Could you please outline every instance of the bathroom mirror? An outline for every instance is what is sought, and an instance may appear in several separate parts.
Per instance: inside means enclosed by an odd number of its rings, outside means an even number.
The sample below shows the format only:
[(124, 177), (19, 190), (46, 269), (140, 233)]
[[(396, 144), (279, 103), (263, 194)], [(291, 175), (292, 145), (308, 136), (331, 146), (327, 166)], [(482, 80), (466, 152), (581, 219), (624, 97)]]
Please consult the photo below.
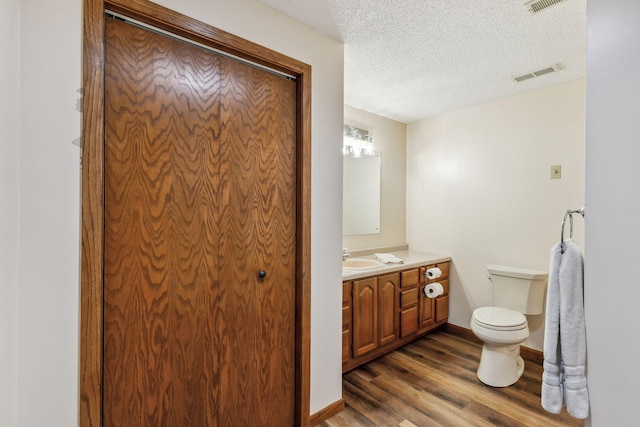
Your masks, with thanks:
[(380, 187), (381, 165), (381, 152), (374, 152), (373, 155), (363, 155), (359, 157), (343, 156), (343, 235), (351, 235), (374, 234), (380, 233)]

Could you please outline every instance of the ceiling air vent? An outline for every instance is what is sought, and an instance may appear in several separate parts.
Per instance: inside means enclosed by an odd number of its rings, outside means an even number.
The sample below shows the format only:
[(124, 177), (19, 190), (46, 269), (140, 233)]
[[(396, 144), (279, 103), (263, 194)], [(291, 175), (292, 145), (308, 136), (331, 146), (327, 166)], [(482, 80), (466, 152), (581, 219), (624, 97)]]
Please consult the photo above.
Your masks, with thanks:
[(564, 2), (567, 0), (533, 0), (524, 4), (532, 15), (540, 12), (548, 8)]
[(565, 68), (563, 64), (558, 63), (546, 68), (535, 71), (518, 76), (512, 78), (514, 81), (519, 83), (520, 82), (555, 72), (559, 71)]

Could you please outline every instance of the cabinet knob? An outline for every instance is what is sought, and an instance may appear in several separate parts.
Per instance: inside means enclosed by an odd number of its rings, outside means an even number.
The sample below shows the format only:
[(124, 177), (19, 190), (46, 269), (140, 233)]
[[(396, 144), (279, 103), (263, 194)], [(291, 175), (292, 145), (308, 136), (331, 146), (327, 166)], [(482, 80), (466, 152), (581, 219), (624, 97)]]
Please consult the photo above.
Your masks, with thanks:
[(258, 273), (258, 277), (261, 281), (262, 280), (267, 277), (267, 272), (263, 270), (260, 270)]

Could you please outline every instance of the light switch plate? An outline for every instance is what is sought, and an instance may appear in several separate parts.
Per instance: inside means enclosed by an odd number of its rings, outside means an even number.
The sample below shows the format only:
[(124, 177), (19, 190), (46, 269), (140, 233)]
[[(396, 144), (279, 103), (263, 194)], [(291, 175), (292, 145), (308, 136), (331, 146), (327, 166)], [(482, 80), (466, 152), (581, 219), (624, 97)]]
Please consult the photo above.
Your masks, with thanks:
[(550, 170), (550, 178), (553, 179), (560, 179), (561, 177), (561, 165), (551, 165)]

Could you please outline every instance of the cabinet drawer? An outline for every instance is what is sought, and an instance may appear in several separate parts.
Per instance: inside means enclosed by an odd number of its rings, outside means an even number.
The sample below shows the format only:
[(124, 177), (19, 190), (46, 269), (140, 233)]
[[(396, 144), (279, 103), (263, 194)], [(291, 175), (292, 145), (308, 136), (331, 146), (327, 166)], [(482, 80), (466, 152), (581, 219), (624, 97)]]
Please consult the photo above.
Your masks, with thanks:
[(401, 272), (401, 288), (404, 288), (412, 286), (417, 285), (419, 281), (419, 269), (410, 270)]
[(401, 291), (400, 296), (400, 308), (403, 309), (416, 304), (418, 301), (418, 287), (414, 287), (414, 288)]

